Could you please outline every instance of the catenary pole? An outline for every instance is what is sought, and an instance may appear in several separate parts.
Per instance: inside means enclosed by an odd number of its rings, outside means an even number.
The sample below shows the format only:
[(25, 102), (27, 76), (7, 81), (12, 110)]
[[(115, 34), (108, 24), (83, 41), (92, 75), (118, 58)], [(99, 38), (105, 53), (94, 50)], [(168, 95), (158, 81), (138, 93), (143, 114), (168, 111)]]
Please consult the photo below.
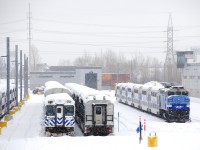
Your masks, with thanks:
[(16, 93), (16, 106), (18, 106), (18, 45), (16, 45), (15, 48), (15, 66), (16, 70), (15, 75), (16, 79), (15, 79)]
[(20, 103), (22, 100), (22, 50), (20, 50)]
[(26, 54), (24, 54), (24, 77), (23, 75), (24, 79), (23, 77), (24, 81), (24, 94), (23, 98), (27, 97), (26, 96)]
[(7, 113), (9, 116), (10, 106), (10, 39), (11, 38), (7, 37)]

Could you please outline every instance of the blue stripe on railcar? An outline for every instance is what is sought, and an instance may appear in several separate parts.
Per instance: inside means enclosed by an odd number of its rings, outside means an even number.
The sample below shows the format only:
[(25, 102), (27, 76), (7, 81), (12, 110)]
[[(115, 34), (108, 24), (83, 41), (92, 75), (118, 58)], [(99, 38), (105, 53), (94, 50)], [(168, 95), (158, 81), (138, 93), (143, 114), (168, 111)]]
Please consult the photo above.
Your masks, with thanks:
[(169, 96), (167, 99), (167, 105), (170, 106), (171, 104), (170, 110), (189, 110), (190, 108), (190, 100), (188, 96), (182, 95), (171, 95), (173, 96)]
[(187, 104), (172, 104), (172, 108), (171, 106), (170, 110), (190, 110), (190, 109)]
[[(44, 126), (50, 127), (48, 126), (54, 127), (57, 122), (57, 124), (58, 125), (62, 125), (63, 123), (63, 117), (59, 118), (57, 118), (57, 121), (55, 124), (55, 118), (53, 118), (47, 119), (47, 117), (44, 121)], [(75, 120), (73, 119), (65, 119), (64, 126), (65, 124), (65, 127), (69, 126), (73, 126), (75, 124)]]

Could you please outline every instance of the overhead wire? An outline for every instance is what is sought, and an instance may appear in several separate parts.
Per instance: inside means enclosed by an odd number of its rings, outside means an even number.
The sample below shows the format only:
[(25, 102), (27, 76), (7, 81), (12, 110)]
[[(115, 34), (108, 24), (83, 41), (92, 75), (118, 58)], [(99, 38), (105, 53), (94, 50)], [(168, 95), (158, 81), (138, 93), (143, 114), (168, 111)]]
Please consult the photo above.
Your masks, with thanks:
[(20, 30), (16, 30), (5, 32), (0, 32), (0, 34), (8, 34), (12, 33), (21, 32), (28, 31), (25, 29), (18, 29)]
[(20, 19), (18, 20), (17, 20), (5, 22), (0, 23), (0, 26), (10, 24), (21, 22), (25, 21), (26, 20), (28, 19)]
[(73, 45), (77, 45), (82, 46), (80, 45), (88, 46), (92, 46), (96, 47), (103, 46), (118, 47), (133, 47), (137, 48), (135, 47), (142, 48), (164, 48), (162, 47), (157, 47), (143, 46), (137, 46), (129, 45), (131, 46), (119, 45), (114, 45), (100, 44), (85, 43), (77, 42), (73, 42), (59, 41), (51, 41), (45, 40), (33, 39), (33, 41), (38, 42), (48, 43), (55, 44), (59, 44), (57, 43), (62, 44)]
[(63, 21), (53, 20), (42, 19), (36, 18), (32, 18), (33, 20), (45, 22), (50, 22), (59, 23), (66, 24), (79, 25), (90, 26), (105, 27), (109, 27), (124, 28), (156, 28), (161, 27), (159, 28), (167, 27), (165, 26), (126, 26), (116, 25), (100, 24), (88, 23), (72, 22)]

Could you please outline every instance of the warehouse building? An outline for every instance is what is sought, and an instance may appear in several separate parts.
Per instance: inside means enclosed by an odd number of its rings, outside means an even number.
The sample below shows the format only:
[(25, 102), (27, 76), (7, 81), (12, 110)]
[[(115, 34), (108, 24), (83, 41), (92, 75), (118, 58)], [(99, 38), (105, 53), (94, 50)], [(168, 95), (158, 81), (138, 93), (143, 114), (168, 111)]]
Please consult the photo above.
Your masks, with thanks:
[(181, 69), (182, 79), (182, 84), (188, 91), (189, 89), (189, 95), (193, 97), (199, 97), (200, 99), (200, 65), (199, 61), (198, 63), (199, 57), (195, 51), (179, 51), (181, 52), (177, 52), (177, 68), (179, 68)]
[(102, 68), (100, 67), (86, 67), (68, 66), (50, 66), (48, 70), (41, 72), (30, 72), (30, 89), (32, 90), (37, 87), (44, 86), (45, 82), (50, 81), (57, 81), (61, 83), (61, 84), (70, 83), (76, 83), (85, 85), (96, 89), (101, 90), (102, 84)]
[(189, 90), (190, 96), (197, 97), (199, 97), (200, 99), (200, 63), (192, 63), (194, 64), (190, 63), (192, 64), (186, 64), (188, 65), (184, 67), (182, 74), (182, 84), (185, 88)]

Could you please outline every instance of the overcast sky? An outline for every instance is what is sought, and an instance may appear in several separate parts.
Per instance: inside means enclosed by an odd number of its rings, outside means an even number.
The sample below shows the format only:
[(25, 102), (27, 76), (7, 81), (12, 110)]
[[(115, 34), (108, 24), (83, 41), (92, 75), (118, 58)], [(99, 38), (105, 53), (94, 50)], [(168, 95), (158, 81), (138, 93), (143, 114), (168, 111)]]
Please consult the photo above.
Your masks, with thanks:
[(169, 15), (171, 12), (174, 30), (174, 51), (179, 50), (186, 50), (192, 47), (200, 47), (200, 0), (0, 0), (0, 55), (4, 55), (6, 50), (6, 45), (5, 40), (8, 35), (11, 39), (11, 49), (14, 50), (14, 45), (18, 44), (20, 49), (28, 55), (28, 2), (31, 6), (31, 21), (32, 43), (34, 45), (38, 48), (42, 61), (47, 63), (50, 65), (57, 65), (60, 59), (68, 59), (72, 61), (78, 56), (82, 55), (86, 51), (92, 55), (110, 49), (119, 53), (123, 53), (128, 59), (136, 53), (140, 51), (146, 55), (154, 56), (164, 61), (166, 53), (166, 49), (167, 33), (166, 33)]

